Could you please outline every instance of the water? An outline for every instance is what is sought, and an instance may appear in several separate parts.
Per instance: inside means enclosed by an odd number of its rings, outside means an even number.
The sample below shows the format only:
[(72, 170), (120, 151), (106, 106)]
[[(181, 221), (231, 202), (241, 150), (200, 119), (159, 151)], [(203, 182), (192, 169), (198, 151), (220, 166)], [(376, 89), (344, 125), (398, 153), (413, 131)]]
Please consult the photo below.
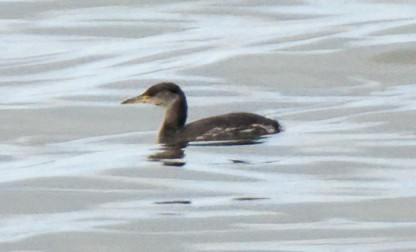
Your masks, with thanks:
[[(0, 251), (416, 251), (416, 157), (416, 112), (416, 5), (411, 1), (231, 1), (225, 4), (221, 1), (176, 2), (168, 1), (11, 1), (0, 1), (0, 110)], [(178, 82), (187, 94), (190, 107), (190, 121), (208, 116), (235, 111), (254, 112), (278, 119), (285, 127), (285, 132), (261, 140), (260, 144), (240, 145), (216, 145), (192, 144), (184, 149), (184, 158), (166, 162), (148, 160), (148, 156), (160, 153), (161, 147), (155, 144), (156, 130), (164, 113), (151, 105), (120, 106), (121, 100), (141, 92), (150, 85), (163, 80)]]

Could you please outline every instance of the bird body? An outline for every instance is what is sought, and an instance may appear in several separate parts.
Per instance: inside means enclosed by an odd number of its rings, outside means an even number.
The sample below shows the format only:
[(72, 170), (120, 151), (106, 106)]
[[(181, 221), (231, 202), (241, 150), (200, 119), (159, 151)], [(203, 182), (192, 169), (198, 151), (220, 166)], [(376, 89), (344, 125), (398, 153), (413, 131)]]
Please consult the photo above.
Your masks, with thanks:
[(165, 83), (154, 84), (142, 94), (138, 96), (124, 100), (121, 104), (138, 103), (149, 103), (167, 108), (166, 109), (165, 118), (159, 131), (158, 138), (158, 143), (173, 143), (197, 141), (208, 141), (239, 140), (254, 139), (263, 135), (279, 133), (282, 129), (276, 120), (271, 119), (255, 114), (242, 112), (238, 113), (232, 113), (201, 119), (185, 125), (187, 117), (187, 108), (186, 96), (179, 86), (173, 83)]

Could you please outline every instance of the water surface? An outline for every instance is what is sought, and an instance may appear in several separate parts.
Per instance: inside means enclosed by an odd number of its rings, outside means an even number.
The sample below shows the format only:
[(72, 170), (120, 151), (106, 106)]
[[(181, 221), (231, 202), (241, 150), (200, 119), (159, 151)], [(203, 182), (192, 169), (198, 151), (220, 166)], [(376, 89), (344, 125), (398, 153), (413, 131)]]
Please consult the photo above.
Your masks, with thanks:
[[(220, 1), (175, 2), (169, 1), (24, 1), (0, 1), (0, 121), (0, 251), (376, 251), (416, 251), (416, 158), (416, 112), (416, 10), (414, 2), (402, 1)], [(120, 106), (122, 99), (139, 93), (152, 84), (165, 80), (180, 83), (188, 96), (190, 121), (217, 114), (235, 111), (248, 111), (278, 119), (286, 127), (284, 132), (261, 140), (259, 144), (233, 145), (191, 144), (184, 149), (184, 157), (175, 161), (181, 165), (150, 160), (148, 156), (162, 151), (154, 140), (164, 111), (150, 105)]]

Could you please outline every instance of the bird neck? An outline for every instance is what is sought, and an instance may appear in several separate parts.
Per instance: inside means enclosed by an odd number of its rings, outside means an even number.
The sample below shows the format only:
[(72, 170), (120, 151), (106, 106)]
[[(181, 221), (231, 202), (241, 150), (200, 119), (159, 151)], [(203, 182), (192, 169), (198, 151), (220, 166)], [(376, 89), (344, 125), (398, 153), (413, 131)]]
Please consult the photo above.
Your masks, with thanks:
[(162, 124), (161, 128), (159, 132), (159, 142), (166, 142), (169, 138), (174, 138), (179, 131), (185, 124), (187, 117), (187, 104), (186, 99), (184, 95), (181, 95), (167, 107), (164, 120)]

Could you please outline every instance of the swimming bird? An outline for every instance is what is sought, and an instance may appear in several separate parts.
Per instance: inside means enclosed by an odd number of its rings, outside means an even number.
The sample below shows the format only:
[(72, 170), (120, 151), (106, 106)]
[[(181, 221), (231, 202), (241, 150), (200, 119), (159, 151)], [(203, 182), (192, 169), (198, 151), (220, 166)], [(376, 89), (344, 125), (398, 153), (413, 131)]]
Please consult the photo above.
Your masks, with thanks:
[(275, 134), (281, 132), (281, 126), (276, 120), (270, 119), (256, 114), (243, 112), (226, 114), (207, 118), (195, 121), (185, 125), (188, 108), (185, 94), (177, 84), (169, 82), (163, 82), (152, 86), (138, 96), (124, 100), (121, 104), (142, 103), (149, 103), (166, 108), (165, 117), (158, 133), (158, 142), (167, 144), (188, 142), (195, 141), (209, 141), (240, 140), (255, 139), (268, 134)]

